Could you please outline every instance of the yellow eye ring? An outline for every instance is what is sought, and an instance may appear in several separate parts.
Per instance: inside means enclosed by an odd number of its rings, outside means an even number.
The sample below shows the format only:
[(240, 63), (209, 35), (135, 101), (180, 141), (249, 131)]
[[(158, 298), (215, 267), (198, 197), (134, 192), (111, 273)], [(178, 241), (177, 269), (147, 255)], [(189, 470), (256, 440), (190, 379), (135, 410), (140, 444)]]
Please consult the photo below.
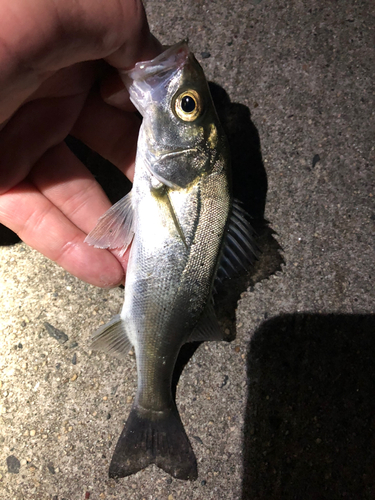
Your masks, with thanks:
[(202, 112), (202, 104), (201, 99), (198, 93), (194, 90), (190, 90), (180, 93), (175, 100), (174, 106), (176, 115), (184, 121), (190, 122), (195, 120)]

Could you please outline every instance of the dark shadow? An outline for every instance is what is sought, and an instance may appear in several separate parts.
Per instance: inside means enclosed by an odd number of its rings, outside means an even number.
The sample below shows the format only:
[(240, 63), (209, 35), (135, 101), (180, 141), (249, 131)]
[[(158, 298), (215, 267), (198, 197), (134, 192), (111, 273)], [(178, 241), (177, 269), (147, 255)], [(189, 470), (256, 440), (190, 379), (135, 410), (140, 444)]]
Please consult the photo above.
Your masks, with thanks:
[(20, 242), (21, 241), (17, 234), (12, 231), (8, 228), (2, 224), (0, 224), (0, 246), (10, 246)]
[(94, 151), (77, 139), (71, 136), (68, 136), (65, 141), (68, 146), (71, 150), (78, 158), (90, 171), (101, 186), (112, 203), (114, 204), (131, 190), (132, 184), (127, 178), (117, 167)]
[(256, 332), (251, 342), (248, 357), (248, 377), (249, 387), (244, 429), (244, 468), (242, 500), (317, 499), (375, 499), (375, 315), (324, 315), (301, 313), (280, 316), (265, 322)]
[(280, 247), (277, 241), (273, 236), (273, 232), (264, 218), (267, 192), (267, 177), (262, 158), (260, 141), (258, 132), (252, 120), (249, 108), (242, 104), (231, 102), (228, 95), (224, 89), (213, 82), (209, 82), (210, 90), (221, 122), (229, 142), (232, 167), (232, 174), (233, 196), (240, 201), (250, 216), (252, 225), (257, 233), (257, 244), (260, 250), (259, 260), (250, 268), (248, 273), (236, 279), (228, 280), (215, 298), (215, 310), (224, 330), (229, 331), (228, 340), (235, 338), (235, 310), (241, 293), (258, 282), (267, 278), (281, 268), (283, 262), (280, 252)]

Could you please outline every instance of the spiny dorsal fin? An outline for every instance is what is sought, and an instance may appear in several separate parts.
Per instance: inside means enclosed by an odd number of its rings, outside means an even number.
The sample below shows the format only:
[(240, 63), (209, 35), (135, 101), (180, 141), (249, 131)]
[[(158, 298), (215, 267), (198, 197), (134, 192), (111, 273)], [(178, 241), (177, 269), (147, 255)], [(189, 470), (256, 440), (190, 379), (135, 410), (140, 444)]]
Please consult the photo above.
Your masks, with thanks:
[(92, 342), (91, 346), (93, 350), (99, 350), (120, 358), (128, 357), (127, 356), (131, 347), (131, 344), (125, 329), (125, 326), (120, 316), (121, 315), (116, 315), (107, 323), (94, 332), (91, 338)]
[(222, 254), (214, 284), (214, 292), (219, 287), (224, 279), (237, 277), (244, 272), (246, 272), (258, 257), (259, 250), (255, 242), (255, 233), (248, 219), (249, 217), (247, 213), (241, 206), (239, 200), (234, 199), (225, 238)]
[(132, 204), (132, 191), (115, 204), (103, 215), (99, 219), (94, 229), (85, 237), (85, 242), (98, 248), (116, 248), (120, 249), (120, 257), (124, 254), (131, 242), (134, 234), (134, 214)]

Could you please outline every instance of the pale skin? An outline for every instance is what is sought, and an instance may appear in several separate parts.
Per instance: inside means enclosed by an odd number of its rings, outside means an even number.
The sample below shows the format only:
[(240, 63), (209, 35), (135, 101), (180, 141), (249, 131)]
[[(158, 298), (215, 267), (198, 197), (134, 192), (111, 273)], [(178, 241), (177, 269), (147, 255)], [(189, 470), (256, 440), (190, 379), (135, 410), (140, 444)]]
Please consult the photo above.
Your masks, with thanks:
[(0, 222), (16, 232), (22, 240), (79, 278), (96, 286), (108, 287), (123, 283), (128, 254), (119, 259), (115, 252), (93, 248), (84, 243), (84, 238), (94, 227), (98, 218), (110, 207), (110, 203), (102, 189), (88, 170), (70, 151), (64, 143), (65, 136), (72, 134), (113, 163), (132, 180), (137, 136), (140, 122), (115, 69), (130, 69), (137, 61), (151, 59), (161, 51), (161, 46), (150, 33), (141, 2), (136, 0), (15, 0), (0, 3)]

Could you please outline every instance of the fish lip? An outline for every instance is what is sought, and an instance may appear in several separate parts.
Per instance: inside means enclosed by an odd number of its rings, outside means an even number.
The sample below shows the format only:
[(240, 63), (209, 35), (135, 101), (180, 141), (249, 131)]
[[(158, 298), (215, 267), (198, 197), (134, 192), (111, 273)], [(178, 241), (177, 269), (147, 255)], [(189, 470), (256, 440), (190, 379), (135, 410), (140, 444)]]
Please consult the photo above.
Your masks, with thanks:
[(190, 54), (190, 50), (187, 44), (187, 40), (184, 39), (176, 44), (170, 46), (163, 52), (153, 59), (136, 63), (134, 67), (130, 70), (120, 72), (127, 87), (129, 84), (129, 80), (136, 81), (145, 80), (162, 72), (166, 72), (172, 69), (176, 71), (184, 65)]

